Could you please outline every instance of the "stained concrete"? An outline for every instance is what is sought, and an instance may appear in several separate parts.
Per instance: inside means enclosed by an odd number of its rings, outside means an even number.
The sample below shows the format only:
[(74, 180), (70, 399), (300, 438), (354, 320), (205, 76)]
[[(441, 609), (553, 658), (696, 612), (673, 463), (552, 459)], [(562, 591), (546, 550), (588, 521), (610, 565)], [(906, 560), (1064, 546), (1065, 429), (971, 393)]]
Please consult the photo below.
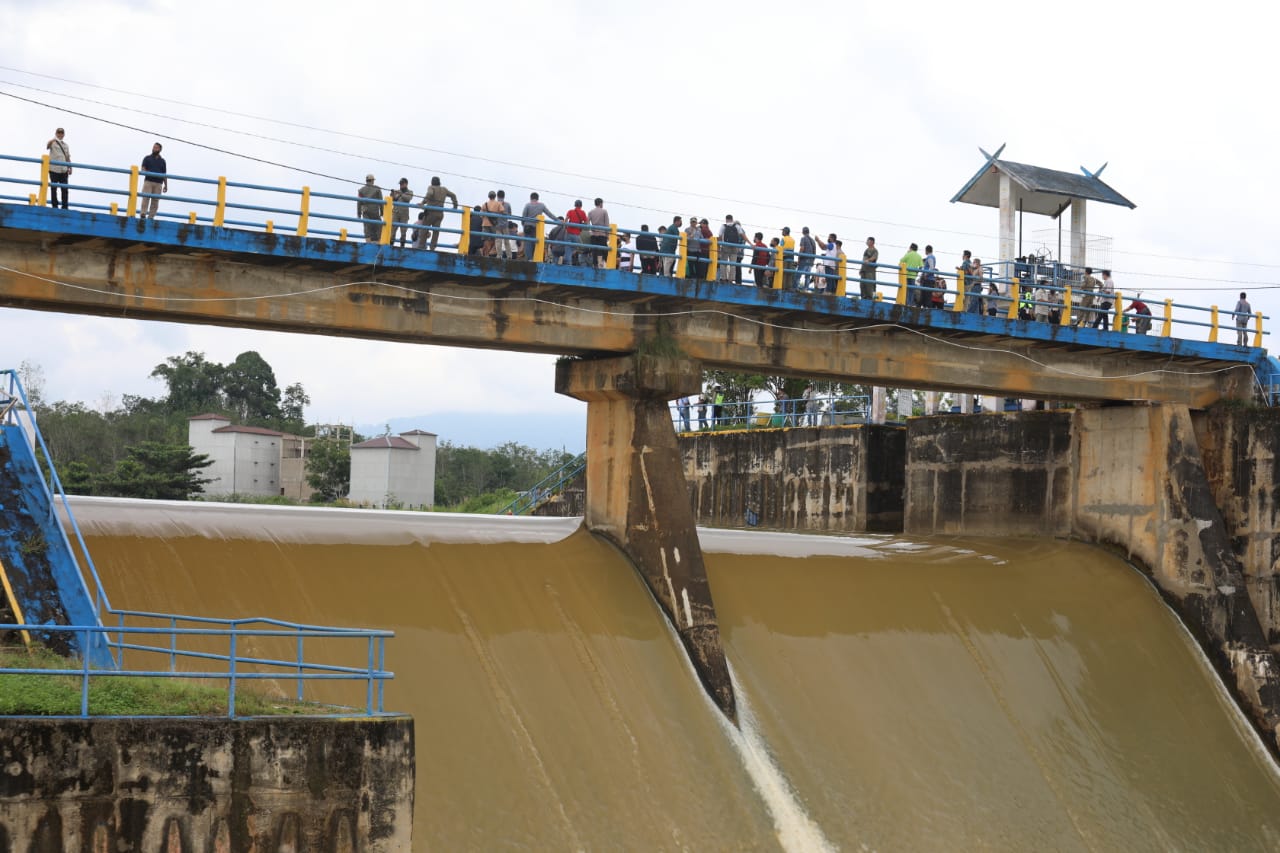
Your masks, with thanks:
[(121, 719), (57, 720), (38, 718), (4, 718), (0, 727), (0, 853), (103, 853), (107, 851), (165, 851), (169, 853), (270, 850), (389, 853), (412, 850), (414, 739), (412, 719), (400, 716), (375, 718)]

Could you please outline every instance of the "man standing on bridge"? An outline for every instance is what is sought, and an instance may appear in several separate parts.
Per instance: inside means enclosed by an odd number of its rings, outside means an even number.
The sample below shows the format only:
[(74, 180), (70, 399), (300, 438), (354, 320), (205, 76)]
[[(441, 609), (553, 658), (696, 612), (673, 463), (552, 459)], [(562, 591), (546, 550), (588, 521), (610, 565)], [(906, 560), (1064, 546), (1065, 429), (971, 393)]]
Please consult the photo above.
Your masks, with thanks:
[(439, 176), (433, 176), (429, 189), (423, 196), (422, 203), (425, 215), (422, 224), (431, 230), (430, 243), (429, 247), (432, 251), (436, 250), (439, 234), (439, 229), (443, 220), (443, 204), (446, 199), (451, 199), (454, 211), (458, 209), (458, 198), (453, 192), (442, 186)]
[(381, 189), (375, 183), (375, 177), (372, 173), (366, 175), (366, 182), (358, 191), (359, 198), (365, 201), (357, 201), (357, 217), (363, 220), (364, 232), (366, 242), (373, 243), (380, 239), (381, 229), (381, 203), (383, 197)]
[[(917, 243), (911, 243), (908, 250), (900, 260), (900, 267), (905, 267), (906, 277), (906, 283), (909, 289), (916, 283), (916, 277), (920, 272), (923, 265), (923, 259), (919, 253)], [(921, 299), (918, 291), (912, 296), (908, 296), (907, 303), (917, 307), (921, 306)]]
[(412, 202), (414, 194), (408, 186), (408, 178), (401, 178), (399, 182), (399, 189), (390, 191), (390, 199), (397, 204), (393, 210), (393, 228), (392, 239), (393, 243), (398, 237), (401, 248), (405, 246), (409, 230), (408, 225), (409, 211), (408, 207), (402, 207), (398, 205), (407, 205)]
[(167, 192), (167, 163), (161, 155), (162, 145), (157, 141), (153, 146), (152, 153), (144, 158), (141, 165), (141, 171), (145, 173), (142, 192), (153, 196), (149, 198), (143, 198), (140, 203), (139, 218), (145, 218), (149, 215), (154, 219), (158, 206), (158, 195), (163, 192)]
[(68, 196), (67, 183), (73, 168), (69, 165), (71, 158), (69, 148), (64, 138), (65, 130), (59, 126), (55, 133), (55, 137), (49, 140), (46, 146), (50, 159), (49, 173), (50, 191), (50, 206), (58, 207), (59, 186), (61, 190), (61, 208), (68, 209)]
[(589, 243), (595, 247), (590, 256), (593, 260), (593, 265), (602, 269), (606, 263), (608, 252), (609, 233), (610, 219), (602, 198), (596, 198), (592, 209), (587, 215), (590, 226), (591, 224)]
[(870, 300), (875, 298), (877, 285), (876, 280), (877, 273), (878, 253), (874, 237), (868, 237), (866, 241), (866, 248), (863, 253), (862, 262), (859, 273), (860, 281), (860, 292), (861, 298)]
[(537, 228), (536, 220), (539, 215), (543, 216), (545, 222), (557, 222), (562, 220), (553, 214), (546, 204), (541, 202), (538, 192), (531, 192), (530, 200), (523, 208), (521, 216), (523, 223), (523, 232), (526, 240), (522, 248), (522, 253), (526, 259), (532, 259), (534, 246), (536, 242)]
[(1235, 324), (1237, 328), (1237, 346), (1247, 346), (1247, 328), (1248, 322), (1252, 314), (1252, 309), (1245, 292), (1239, 293), (1239, 299), (1235, 307)]
[(672, 276), (678, 252), (679, 236), (683, 222), (682, 217), (677, 215), (673, 217), (671, 225), (667, 227), (665, 233), (660, 242), (661, 260), (661, 274), (668, 277)]

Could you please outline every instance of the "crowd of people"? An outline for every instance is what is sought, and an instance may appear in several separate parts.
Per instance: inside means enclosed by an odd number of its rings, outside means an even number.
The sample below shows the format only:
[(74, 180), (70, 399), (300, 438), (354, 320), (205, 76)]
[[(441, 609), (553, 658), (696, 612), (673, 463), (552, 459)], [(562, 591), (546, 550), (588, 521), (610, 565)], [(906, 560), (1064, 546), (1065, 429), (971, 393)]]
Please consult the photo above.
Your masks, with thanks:
[[(540, 218), (550, 230), (545, 234), (547, 263), (602, 268), (611, 264), (611, 218), (601, 197), (587, 210), (579, 199), (562, 215), (557, 215), (533, 192), (517, 217), (503, 189), (491, 190), (486, 201), (463, 210), (456, 195), (435, 176), (419, 198), (404, 177), (386, 198), (371, 172), (357, 192), (356, 212), (367, 242), (380, 242), (384, 226), (391, 228), (390, 243), (437, 251), (447, 202), (467, 220), (469, 255), (532, 261)], [(823, 237), (805, 225), (798, 241), (787, 226), (766, 242), (762, 230), (749, 235), (742, 223), (729, 214), (714, 231), (708, 219), (692, 215), (687, 222), (679, 215), (653, 232), (643, 223), (632, 242), (631, 231), (617, 234), (616, 269), (645, 274), (707, 279), (715, 247), (716, 280), (743, 284), (747, 269), (756, 288), (834, 294), (837, 281), (849, 274), (843, 242), (834, 231)], [(981, 259), (964, 250), (955, 274), (957, 310), (993, 316), (1009, 311), (1010, 296), (999, 278), (990, 276)], [(1102, 270), (1099, 280), (1087, 266), (1073, 287), (1071, 326), (1110, 330), (1116, 293), (1110, 270)], [(946, 308), (947, 277), (940, 273), (933, 247), (911, 244), (899, 262), (911, 287), (910, 304), (919, 308)], [(1021, 283), (1016, 312), (1021, 319), (1061, 324), (1065, 293), (1059, 281), (1043, 277)], [(59, 127), (45, 146), (49, 156), (49, 204), (66, 209), (72, 164), (64, 127)], [(160, 195), (168, 191), (167, 165), (158, 141), (141, 163), (142, 186), (138, 216), (155, 218)], [(856, 273), (859, 298), (877, 298), (877, 271), (881, 266), (875, 237), (867, 237)], [(1122, 329), (1148, 334), (1153, 314), (1139, 292), (1121, 312)], [(1233, 310), (1238, 346), (1246, 345), (1252, 308), (1243, 292)], [(392, 201), (391, 223), (383, 222), (385, 200)], [(416, 198), (419, 209), (414, 228), (408, 222)], [(683, 256), (684, 270), (675, 269)]]

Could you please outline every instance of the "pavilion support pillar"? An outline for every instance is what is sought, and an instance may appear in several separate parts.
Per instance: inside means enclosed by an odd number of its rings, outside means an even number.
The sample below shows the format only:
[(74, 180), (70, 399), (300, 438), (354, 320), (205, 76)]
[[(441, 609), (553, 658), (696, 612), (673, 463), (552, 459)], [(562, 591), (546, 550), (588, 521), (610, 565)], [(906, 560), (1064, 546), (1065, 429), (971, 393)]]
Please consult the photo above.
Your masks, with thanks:
[(1071, 203), (1070, 263), (1073, 268), (1080, 269), (1088, 265), (1087, 255), (1086, 200), (1081, 198), (1074, 198)]
[[(1009, 175), (1000, 171), (999, 180), (999, 200), (1000, 222), (999, 245), (1000, 261), (1012, 261), (1015, 257), (1016, 238), (1017, 191)], [(1009, 270), (1000, 274), (1009, 275)]]
[(706, 690), (724, 713), (736, 723), (736, 700), (720, 638), (718, 624), (668, 403), (676, 397), (699, 393), (702, 382), (701, 364), (689, 358), (635, 354), (592, 360), (564, 360), (556, 366), (556, 392), (588, 402), (585, 526), (616, 544), (632, 562), (678, 633)]

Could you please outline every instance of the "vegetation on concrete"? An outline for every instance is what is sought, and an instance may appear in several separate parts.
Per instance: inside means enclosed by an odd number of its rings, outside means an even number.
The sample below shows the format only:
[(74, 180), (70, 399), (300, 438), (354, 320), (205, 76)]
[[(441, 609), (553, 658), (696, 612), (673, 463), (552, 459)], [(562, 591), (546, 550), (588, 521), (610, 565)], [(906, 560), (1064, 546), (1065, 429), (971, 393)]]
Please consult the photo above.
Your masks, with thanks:
[[(223, 686), (174, 678), (90, 675), (89, 711), (91, 716), (226, 716), (228, 709), (228, 691)], [(0, 672), (0, 715), (16, 716), (35, 715), (79, 715), (81, 707), (81, 680), (79, 676), (60, 675), (56, 676)], [(332, 706), (287, 701), (268, 697), (257, 691), (237, 686), (236, 713), (241, 716), (326, 714), (336, 712)], [(79, 669), (80, 661), (62, 657), (43, 647), (0, 646), (0, 669)]]

